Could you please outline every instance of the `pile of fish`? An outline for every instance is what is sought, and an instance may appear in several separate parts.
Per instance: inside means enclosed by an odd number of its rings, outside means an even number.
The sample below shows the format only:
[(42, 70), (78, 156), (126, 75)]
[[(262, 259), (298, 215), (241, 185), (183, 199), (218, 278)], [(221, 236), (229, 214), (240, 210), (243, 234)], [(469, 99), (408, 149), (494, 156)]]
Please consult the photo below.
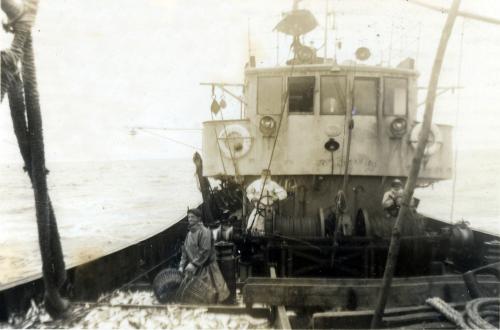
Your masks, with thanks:
[(44, 328), (117, 329), (137, 329), (152, 328), (175, 329), (256, 329), (269, 328), (270, 324), (267, 319), (259, 319), (243, 314), (238, 315), (217, 313), (208, 313), (207, 309), (202, 307), (188, 307), (177, 305), (159, 305), (154, 296), (151, 292), (130, 292), (118, 291), (105, 303), (73, 304), (68, 316), (65, 320), (53, 321), (42, 306), (32, 301), (32, 305), (24, 316), (11, 317), (8, 324), (0, 325), (0, 328)]
[(18, 329), (22, 329), (31, 328), (38, 324), (44, 324), (52, 321), (52, 319), (45, 309), (43, 303), (38, 305), (32, 298), (30, 309), (23, 315), (11, 315), (8, 320), (8, 323), (0, 324), (0, 329), (12, 329), (10, 328)]
[[(158, 304), (158, 302), (154, 295), (152, 291), (138, 291), (134, 292), (128, 291), (118, 291), (109, 298), (109, 304), (112, 305), (154, 305)], [(106, 299), (101, 298), (97, 301), (108, 300)]]
[(115, 306), (100, 306), (91, 310), (82, 320), (73, 326), (77, 328), (92, 329), (109, 328), (133, 329), (152, 328), (175, 329), (257, 329), (270, 327), (266, 319), (255, 319), (246, 315), (209, 314), (205, 308), (191, 308), (187, 309), (176, 306), (167, 306), (164, 308), (140, 308), (134, 307), (130, 308), (126, 308)]

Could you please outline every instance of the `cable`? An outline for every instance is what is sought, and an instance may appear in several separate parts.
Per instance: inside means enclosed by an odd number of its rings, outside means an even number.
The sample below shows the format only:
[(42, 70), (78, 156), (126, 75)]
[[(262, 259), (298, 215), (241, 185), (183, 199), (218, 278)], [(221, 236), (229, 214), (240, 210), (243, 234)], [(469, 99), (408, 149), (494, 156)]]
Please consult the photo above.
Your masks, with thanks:
[(434, 297), (426, 300), (426, 303), (434, 308), (454, 324), (462, 329), (498, 329), (500, 298), (496, 298), (492, 297), (488, 298), (478, 298), (471, 300), (466, 303), (463, 315), (439, 297)]
[[(214, 138), (215, 136), (216, 143), (218, 147), (219, 154), (221, 163), (223, 168), (224, 174), (225, 175), (227, 175), (227, 171), (225, 167), (225, 165), (219, 140), (217, 134), (215, 126), (213, 126)], [(212, 111), (211, 114), (212, 120), (213, 122), (214, 118)]]
[[(456, 147), (454, 152), (453, 169), (452, 192), (452, 196), (450, 214), (450, 221), (453, 222), (454, 217), (456, 193), (457, 170), (458, 154), (458, 148)], [(457, 86), (460, 86), (461, 78), (461, 74), (463, 62), (463, 52), (464, 36), (465, 22), (465, 18), (462, 19), (462, 24), (461, 39), (459, 55), (459, 63), (457, 77)], [(458, 132), (459, 119), (460, 109), (460, 87), (457, 91), (457, 109), (456, 111), (454, 137), (455, 143), (457, 142)]]
[(146, 129), (142, 129), (142, 131), (151, 135), (152, 135), (169, 140), (172, 142), (197, 150), (200, 150), (201, 152), (201, 148), (188, 144), (184, 142), (173, 139), (147, 130)]
[[(280, 130), (283, 119), (284, 112), (289, 98), (289, 88), (287, 87), (284, 98), (280, 115), (280, 119), (278, 125), (275, 138), (274, 139), (270, 157), (267, 168), (267, 170), (269, 173), (272, 162), (275, 149), (279, 135)], [(260, 202), (263, 196), (264, 188), (268, 177), (267, 173), (262, 184), (261, 191), (259, 197), (258, 202)], [(295, 67), (296, 55), (295, 52), (293, 58), (289, 77), (293, 76), (294, 69)], [(255, 213), (250, 226), (247, 226), (247, 228), (251, 228), (255, 221), (258, 212)], [(289, 49), (289, 53), (288, 57), (289, 57), (293, 46), (293, 43)]]
[(137, 126), (133, 127), (127, 127), (132, 130), (136, 129), (143, 130), (147, 129), (154, 130), (176, 131), (202, 131), (202, 129), (200, 128), (183, 128), (167, 127), (163, 127), (145, 126)]
[(110, 293), (98, 299), (98, 302), (101, 303), (105, 301), (110, 298), (113, 294), (129, 286), (141, 278), (157, 268), (162, 265), (168, 262), (174, 258), (178, 256), (179, 252), (177, 252), (172, 255), (154, 266), (143, 272), (138, 275), (128, 282), (124, 284)]

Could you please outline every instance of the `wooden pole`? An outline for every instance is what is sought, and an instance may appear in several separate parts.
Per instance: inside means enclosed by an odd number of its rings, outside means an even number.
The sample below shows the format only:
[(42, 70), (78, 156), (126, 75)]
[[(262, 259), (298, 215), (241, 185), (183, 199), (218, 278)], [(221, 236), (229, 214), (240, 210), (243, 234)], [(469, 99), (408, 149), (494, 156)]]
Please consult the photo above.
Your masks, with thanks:
[(421, 132), (419, 136), (417, 148), (413, 158), (408, 178), (404, 189), (402, 205), (394, 225), (383, 278), (378, 301), (371, 323), (371, 329), (379, 328), (382, 318), (389, 293), (392, 280), (396, 266), (399, 252), (401, 233), (403, 225), (403, 220), (408, 217), (410, 201), (411, 201), (421, 165), (431, 126), (435, 99), (438, 81), (444, 57), (448, 42), (458, 11), (460, 0), (454, 0), (451, 7), (443, 30), (433, 66), (429, 84), (423, 123)]
[[(485, 16), (477, 14), (467, 11), (458, 11), (457, 15), (463, 17), (467, 19), (471, 19), (487, 23), (493, 24), (500, 25), (500, 19), (493, 17)], [(410, 3), (421, 6), (443, 13), (448, 11), (448, 9), (437, 5), (435, 5), (431, 2), (424, 1), (420, 0), (406, 0)]]

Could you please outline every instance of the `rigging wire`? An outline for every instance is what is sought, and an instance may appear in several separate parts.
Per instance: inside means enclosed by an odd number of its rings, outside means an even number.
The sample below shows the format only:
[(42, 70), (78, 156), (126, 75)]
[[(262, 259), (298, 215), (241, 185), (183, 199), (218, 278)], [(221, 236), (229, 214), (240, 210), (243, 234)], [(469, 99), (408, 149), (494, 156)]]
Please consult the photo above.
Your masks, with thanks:
[[(216, 127), (214, 125), (213, 128), (214, 135), (218, 149), (219, 154), (221, 163), (223, 168), (224, 174), (226, 177), (227, 173), (227, 172), (224, 161), (221, 148), (220, 146), (220, 142), (217, 135)], [(212, 121), (215, 120), (214, 117), (213, 113), (211, 111), (211, 115)]]
[[(225, 139), (226, 140), (225, 142), (228, 147), (229, 152), (230, 154), (230, 158), (233, 164), (234, 170), (234, 176), (238, 182), (239, 172), (237, 165), (237, 162), (234, 156), (234, 154), (230, 144), (228, 143), (227, 142), (229, 138), (229, 137), (226, 126), (223, 116), (222, 112), (222, 108), (220, 112), (221, 118), (221, 119), (224, 131)], [(219, 150), (220, 148), (220, 143), (219, 145)]]
[(144, 129), (140, 130), (151, 135), (159, 137), (184, 146), (197, 150), (200, 150), (201, 152), (201, 148), (197, 147), (181, 141), (167, 137), (163, 135), (153, 132), (149, 131), (146, 129)]
[[(282, 97), (282, 104), (281, 111), (275, 137), (274, 139), (272, 148), (267, 168), (267, 170), (269, 173), (272, 162), (275, 149), (279, 135), (280, 130), (283, 119), (283, 117), (289, 97), (289, 89), (288, 84), (284, 93), (284, 97)], [(292, 62), (290, 73), (288, 77), (292, 77), (294, 72), (295, 66), (295, 62), (297, 57), (294, 51), (294, 56)], [(268, 178), (268, 175), (266, 175), (263, 182), (259, 196), (259, 203), (262, 198), (266, 182)], [(251, 228), (253, 225), (257, 216), (258, 212), (255, 213), (250, 226), (247, 226), (247, 228)], [(289, 49), (288, 58), (292, 50), (293, 45), (291, 45)]]
[[(457, 176), (458, 146), (455, 146), (454, 154), (453, 167), (452, 193), (450, 213), (450, 220), (452, 223), (455, 215), (456, 184)], [(459, 86), (461, 85), (461, 79), (463, 60), (464, 28), (465, 30), (465, 18), (462, 18), (462, 26), (460, 43), (459, 56), (459, 63), (457, 75), (457, 81), (456, 85)], [(460, 88), (457, 91), (457, 106), (456, 110), (454, 136), (455, 143), (457, 143), (458, 131), (459, 120), (460, 110)]]
[(130, 129), (139, 129), (143, 130), (147, 129), (154, 130), (175, 131), (202, 131), (202, 128), (186, 128), (168, 127), (164, 127), (146, 126), (137, 126), (133, 127), (130, 127)]

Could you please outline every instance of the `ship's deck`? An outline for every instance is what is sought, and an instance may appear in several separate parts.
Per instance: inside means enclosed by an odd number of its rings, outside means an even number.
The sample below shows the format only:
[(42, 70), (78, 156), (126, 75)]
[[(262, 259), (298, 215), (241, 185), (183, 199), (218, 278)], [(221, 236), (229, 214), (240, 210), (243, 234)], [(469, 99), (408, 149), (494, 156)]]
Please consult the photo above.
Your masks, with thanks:
[[(109, 254), (146, 239), (174, 224), (184, 216), (188, 206), (193, 207), (199, 204), (201, 199), (193, 174), (194, 170), (187, 159), (180, 173), (162, 163), (148, 164), (147, 170), (140, 163), (90, 165), (85, 170), (81, 168), (58, 171), (60, 165), (52, 166), (49, 184), (59, 228), (67, 268), (71, 268)], [(34, 207), (33, 194), (29, 181), (19, 166), (10, 166), (1, 170), (0, 181), (0, 253), (0, 291), (22, 284), (41, 277), (41, 264)]]

